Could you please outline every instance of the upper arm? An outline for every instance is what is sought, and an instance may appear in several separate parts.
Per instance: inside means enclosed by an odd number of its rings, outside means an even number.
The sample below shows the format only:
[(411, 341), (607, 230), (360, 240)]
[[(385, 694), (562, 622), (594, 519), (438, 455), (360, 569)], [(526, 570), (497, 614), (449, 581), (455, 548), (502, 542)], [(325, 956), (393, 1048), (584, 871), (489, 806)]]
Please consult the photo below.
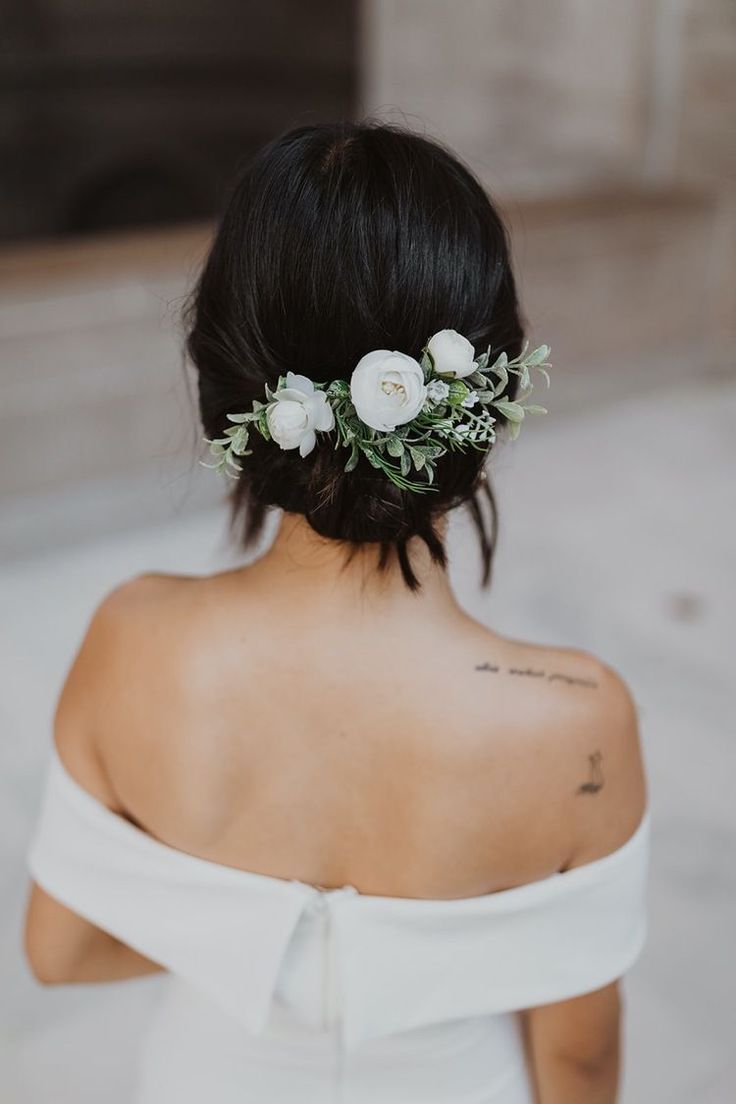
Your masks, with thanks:
[(36, 979), (45, 984), (49, 984), (68, 980), (97, 930), (91, 923), (57, 900), (36, 883), (32, 881), (27, 902), (23, 936), (25, 958)]
[(526, 1036), (536, 1072), (542, 1079), (550, 1067), (560, 1063), (575, 1067), (593, 1076), (608, 1069), (618, 1061), (621, 1031), (622, 1003), (620, 984), (617, 980), (597, 990), (559, 1002), (542, 1005), (526, 1011), (523, 1015)]

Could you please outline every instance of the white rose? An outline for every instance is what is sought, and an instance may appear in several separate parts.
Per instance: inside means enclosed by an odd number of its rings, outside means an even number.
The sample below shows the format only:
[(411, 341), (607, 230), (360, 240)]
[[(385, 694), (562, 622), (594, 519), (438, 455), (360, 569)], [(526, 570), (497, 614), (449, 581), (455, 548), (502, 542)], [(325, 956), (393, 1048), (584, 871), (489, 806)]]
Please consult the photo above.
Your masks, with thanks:
[(439, 374), (451, 376), (455, 378), (463, 378), (469, 376), (476, 370), (474, 349), (471, 343), (462, 335), (451, 329), (446, 329), (440, 331), (431, 337), (427, 346), (432, 359), (435, 371)]
[(390, 432), (397, 426), (411, 421), (422, 409), (427, 395), (423, 371), (418, 362), (409, 356), (397, 351), (376, 350), (367, 354), (359, 361), (352, 374), (350, 382), (351, 398), (359, 418), (367, 425), (379, 431)]
[(334, 413), (324, 392), (316, 390), (313, 382), (303, 375), (288, 372), (286, 376), (286, 386), (276, 391), (274, 400), (268, 407), (266, 417), (269, 430), (274, 441), (283, 449), (299, 448), (300, 455), (305, 458), (316, 445), (316, 431), (328, 431), (334, 428)]

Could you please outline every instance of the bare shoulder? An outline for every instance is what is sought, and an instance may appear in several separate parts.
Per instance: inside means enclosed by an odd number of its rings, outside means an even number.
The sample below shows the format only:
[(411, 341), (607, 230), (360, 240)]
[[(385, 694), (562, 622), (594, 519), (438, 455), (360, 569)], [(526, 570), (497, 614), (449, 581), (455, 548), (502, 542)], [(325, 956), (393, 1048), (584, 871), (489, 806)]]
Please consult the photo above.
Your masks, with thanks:
[(639, 826), (647, 804), (648, 796), (641, 742), (638, 710), (632, 689), (618, 670), (600, 657), (583, 650), (557, 648), (544, 650), (548, 674), (546, 682), (549, 704), (567, 761), (569, 780), (567, 791), (574, 832), (575, 846), (570, 866), (579, 865), (603, 856), (623, 845)]
[(504, 686), (504, 695), (494, 695), (494, 704), (501, 700), (529, 764), (528, 774), (537, 804), (543, 802), (548, 825), (566, 824), (571, 867), (602, 857), (622, 845), (638, 827), (648, 802), (637, 709), (633, 691), (619, 672), (608, 662), (585, 650), (534, 644), (497, 637), (486, 661), (475, 668), (497, 686)]
[(182, 595), (208, 577), (158, 572), (143, 572), (123, 580), (108, 591), (103, 597), (94, 611), (93, 617), (123, 615), (130, 616), (136, 612), (140, 613), (149, 608), (152, 600), (158, 602)]
[(89, 616), (85, 632), (75, 659), (75, 666), (82, 664), (85, 669), (85, 676), (100, 675), (111, 672), (111, 662), (120, 651), (121, 646), (128, 647), (136, 633), (141, 635), (140, 645), (149, 639), (154, 626), (167, 627), (166, 615), (175, 616), (177, 609), (193, 591), (199, 581), (198, 577), (157, 573), (141, 573), (124, 580), (114, 586), (100, 600)]
[(99, 745), (100, 721), (105, 718), (104, 731), (110, 731), (118, 718), (122, 720), (135, 697), (131, 687), (141, 688), (140, 673), (151, 669), (154, 655), (170, 656), (173, 642), (181, 640), (176, 631), (176, 621), (199, 580), (195, 577), (152, 573), (142, 573), (121, 581), (105, 594), (90, 613), (79, 645), (71, 661), (55, 707), (54, 720), (54, 742), (63, 761), (79, 781), (104, 798), (105, 784)]

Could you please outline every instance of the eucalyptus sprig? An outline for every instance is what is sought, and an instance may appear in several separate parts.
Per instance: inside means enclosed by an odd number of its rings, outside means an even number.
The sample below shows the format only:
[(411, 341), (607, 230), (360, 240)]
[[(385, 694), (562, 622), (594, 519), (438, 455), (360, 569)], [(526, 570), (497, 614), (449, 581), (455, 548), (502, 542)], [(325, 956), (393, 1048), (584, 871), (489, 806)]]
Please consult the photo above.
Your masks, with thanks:
[(237, 479), (241, 468), (236, 458), (251, 455), (253, 450), (248, 448), (250, 426), (254, 426), (267, 441), (271, 437), (267, 419), (267, 405), (254, 399), (252, 411), (226, 415), (227, 419), (234, 424), (223, 431), (223, 436), (215, 439), (203, 438), (210, 446), (210, 451), (217, 459), (212, 465), (200, 460), (201, 465), (215, 470), (220, 474), (225, 474)]

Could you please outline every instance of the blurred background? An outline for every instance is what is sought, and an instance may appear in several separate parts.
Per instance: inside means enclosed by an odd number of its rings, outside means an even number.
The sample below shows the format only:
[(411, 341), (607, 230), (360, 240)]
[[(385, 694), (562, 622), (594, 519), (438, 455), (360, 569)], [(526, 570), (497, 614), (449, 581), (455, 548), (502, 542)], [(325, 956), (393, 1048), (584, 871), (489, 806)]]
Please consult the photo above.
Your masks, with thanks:
[(493, 460), (503, 522), (493, 587), (478, 589), (476, 554), (461, 516), (451, 530), (452, 573), (460, 599), (476, 617), (511, 635), (593, 650), (628, 679), (639, 705), (654, 817), (649, 942), (625, 984), (628, 1007), (624, 1104), (726, 1104), (736, 1098), (733, 997), (736, 917), (733, 666), (736, 438), (736, 6), (732, 0), (285, 0), (1, 0), (0, 111), (0, 851), (0, 1101), (20, 1104), (124, 1104), (130, 1091), (132, 1058), (157, 979), (50, 991), (35, 987), (19, 954), (26, 883), (24, 856), (38, 804), (56, 697), (94, 606), (112, 585), (142, 570), (210, 572), (244, 559), (226, 540), (222, 482), (203, 468), (191, 378), (181, 356), (180, 310), (207, 247), (212, 222), (238, 164), (269, 137), (296, 123), (376, 114), (447, 141), (481, 175), (509, 218), (531, 337), (552, 345), (554, 369), (548, 416)]

